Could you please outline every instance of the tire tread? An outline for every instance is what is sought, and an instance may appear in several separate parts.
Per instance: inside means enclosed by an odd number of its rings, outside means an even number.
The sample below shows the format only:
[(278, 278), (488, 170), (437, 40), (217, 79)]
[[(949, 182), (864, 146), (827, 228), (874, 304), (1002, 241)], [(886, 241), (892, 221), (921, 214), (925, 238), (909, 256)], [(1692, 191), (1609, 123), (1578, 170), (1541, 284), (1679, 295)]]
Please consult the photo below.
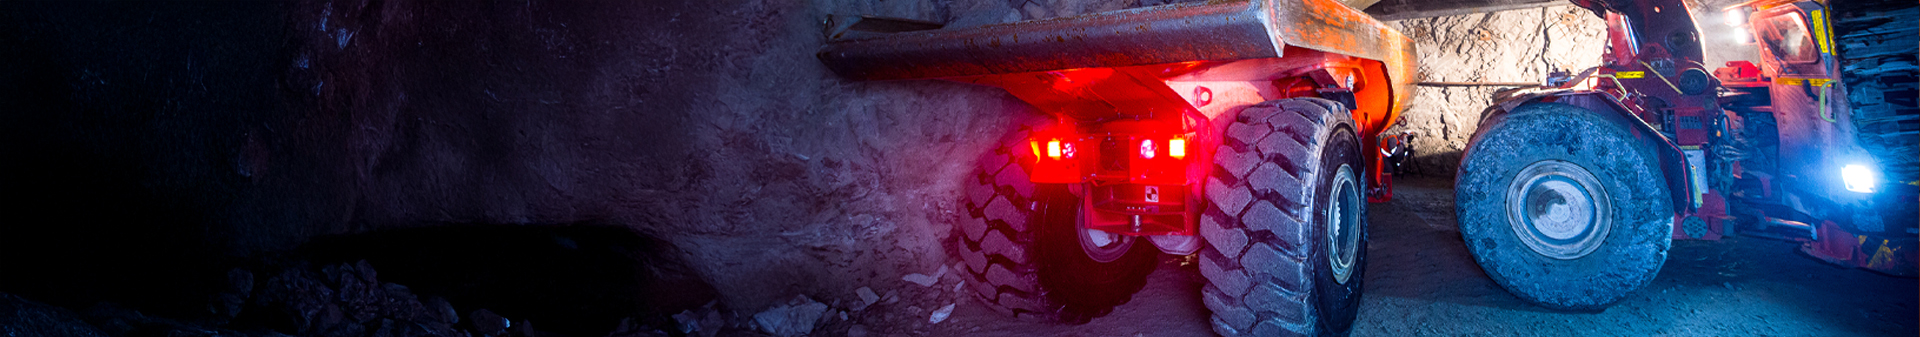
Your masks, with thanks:
[[(1321, 160), (1320, 155), (1333, 133), (1329, 122), (1351, 123), (1338, 103), (1316, 98), (1297, 98), (1267, 102), (1244, 109), (1227, 128), (1226, 141), (1215, 156), (1214, 175), (1207, 182), (1205, 195), (1210, 203), (1198, 226), (1208, 243), (1201, 253), (1200, 270), (1208, 283), (1203, 289), (1203, 302), (1213, 313), (1211, 320), (1216, 333), (1226, 336), (1309, 335), (1322, 330), (1312, 300), (1311, 273), (1307, 263), (1312, 217), (1306, 212), (1317, 176), (1315, 171)], [(1243, 218), (1263, 220), (1243, 222)]]

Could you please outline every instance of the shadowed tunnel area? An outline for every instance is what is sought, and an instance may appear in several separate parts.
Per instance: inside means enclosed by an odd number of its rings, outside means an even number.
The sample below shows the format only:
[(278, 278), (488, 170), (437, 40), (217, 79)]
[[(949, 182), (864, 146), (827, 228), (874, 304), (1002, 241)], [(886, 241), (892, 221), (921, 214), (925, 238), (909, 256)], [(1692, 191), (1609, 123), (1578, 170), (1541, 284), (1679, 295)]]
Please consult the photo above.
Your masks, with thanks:
[[(716, 298), (713, 288), (692, 275), (671, 246), (655, 238), (639, 235), (622, 226), (579, 224), (549, 226), (458, 224), (319, 238), (300, 249), (306, 260), (319, 265), (350, 263), (363, 260), (378, 270), (379, 281), (407, 285), (415, 294), (445, 297), (459, 313), (488, 308), (501, 316), (530, 321), (540, 330), (585, 336), (605, 334), (629, 317), (664, 318), (681, 310), (699, 307)], [(655, 326), (671, 326), (667, 321), (635, 322)]]

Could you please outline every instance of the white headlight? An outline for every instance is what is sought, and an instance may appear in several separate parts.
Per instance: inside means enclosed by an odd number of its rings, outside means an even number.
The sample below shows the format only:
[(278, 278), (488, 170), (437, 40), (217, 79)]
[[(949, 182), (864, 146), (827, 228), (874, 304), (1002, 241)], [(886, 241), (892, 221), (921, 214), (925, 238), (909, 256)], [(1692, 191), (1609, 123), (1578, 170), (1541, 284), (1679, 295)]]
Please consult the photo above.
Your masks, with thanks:
[(1732, 9), (1724, 12), (1725, 24), (1729, 26), (1737, 26), (1746, 24), (1745, 10), (1741, 9)]
[(1873, 193), (1876, 182), (1872, 171), (1865, 166), (1854, 164), (1843, 166), (1841, 173), (1845, 187), (1849, 191), (1864, 193)]

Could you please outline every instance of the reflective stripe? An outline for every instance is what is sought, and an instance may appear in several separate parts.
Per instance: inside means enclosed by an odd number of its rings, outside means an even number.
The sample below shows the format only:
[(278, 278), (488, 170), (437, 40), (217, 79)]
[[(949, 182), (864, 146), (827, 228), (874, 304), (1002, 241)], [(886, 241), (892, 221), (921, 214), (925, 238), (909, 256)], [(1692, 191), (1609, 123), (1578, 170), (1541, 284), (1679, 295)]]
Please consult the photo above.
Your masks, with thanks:
[(1824, 14), (1824, 10), (1812, 10), (1810, 13), (1812, 23), (1814, 27), (1814, 37), (1823, 54), (1831, 55), (1832, 53), (1827, 32)]

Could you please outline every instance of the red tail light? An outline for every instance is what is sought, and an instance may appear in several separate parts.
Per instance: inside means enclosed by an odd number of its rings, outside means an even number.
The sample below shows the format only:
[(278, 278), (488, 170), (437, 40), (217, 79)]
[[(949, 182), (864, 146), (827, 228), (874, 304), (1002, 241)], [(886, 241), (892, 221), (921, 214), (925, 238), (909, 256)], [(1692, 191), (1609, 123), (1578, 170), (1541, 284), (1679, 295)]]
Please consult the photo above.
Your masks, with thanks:
[(1079, 167), (1079, 161), (1076, 157), (1073, 140), (1069, 139), (1065, 140), (1058, 138), (1034, 138), (1029, 143), (1036, 156), (1034, 164), (1029, 172), (1031, 181), (1039, 183), (1081, 183), (1082, 173)]

